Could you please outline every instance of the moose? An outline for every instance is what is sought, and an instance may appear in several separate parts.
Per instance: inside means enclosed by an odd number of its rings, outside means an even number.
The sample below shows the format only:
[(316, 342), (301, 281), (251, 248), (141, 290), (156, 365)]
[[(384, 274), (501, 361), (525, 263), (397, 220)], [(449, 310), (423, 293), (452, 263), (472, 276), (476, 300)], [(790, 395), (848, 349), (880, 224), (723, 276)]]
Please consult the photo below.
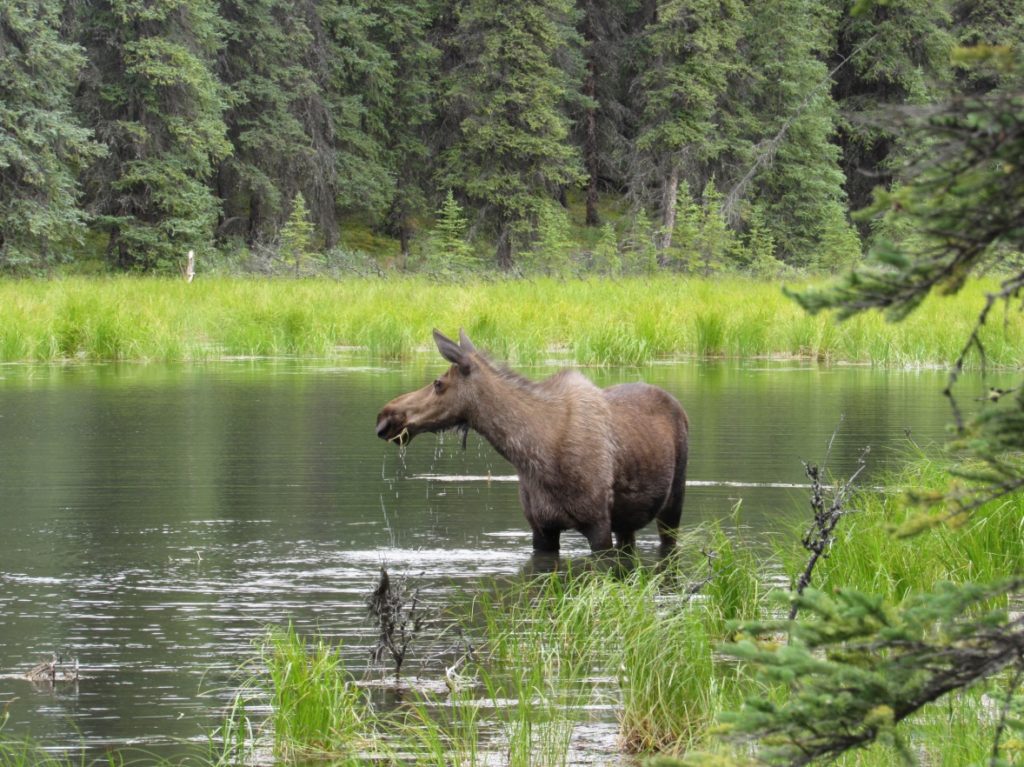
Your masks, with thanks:
[(585, 536), (593, 552), (612, 549), (612, 534), (619, 549), (633, 548), (636, 531), (656, 519), (663, 554), (672, 549), (683, 505), (688, 448), (688, 417), (679, 403), (669, 392), (645, 383), (622, 384), (601, 389), (577, 371), (564, 370), (542, 381), (533, 381), (495, 364), (478, 351), (462, 329), (457, 343), (435, 329), (432, 336), (442, 357), (451, 364), (447, 371), (423, 388), (398, 396), (384, 406), (377, 417), (376, 432), (381, 439), (405, 444), (419, 433), (473, 429), (518, 470), (520, 499), (537, 552), (558, 552), (561, 531), (575, 529)]

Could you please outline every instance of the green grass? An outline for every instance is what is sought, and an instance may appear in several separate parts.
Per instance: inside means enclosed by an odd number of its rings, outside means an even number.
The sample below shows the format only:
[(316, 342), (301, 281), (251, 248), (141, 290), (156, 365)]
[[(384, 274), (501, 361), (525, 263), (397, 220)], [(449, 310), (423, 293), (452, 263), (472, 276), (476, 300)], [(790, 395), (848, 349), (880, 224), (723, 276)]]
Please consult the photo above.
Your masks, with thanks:
[[(912, 537), (901, 537), (895, 533), (913, 516), (927, 512), (908, 504), (901, 492), (880, 493), (865, 491), (854, 497), (846, 506), (853, 511), (840, 521), (832, 554), (820, 562), (814, 573), (813, 586), (828, 591), (841, 588), (876, 593), (897, 604), (910, 594), (930, 591), (937, 582), (993, 581), (1024, 570), (1024, 493), (1016, 493), (988, 504), (974, 512), (959, 526), (940, 525), (934, 529)], [(951, 478), (941, 465), (923, 457), (913, 461), (885, 484), (895, 488), (912, 488), (919, 494), (948, 487)], [(806, 562), (806, 552), (790, 545), (779, 554), (785, 570), (794, 581)]]
[[(224, 744), (224, 761), (244, 760), (254, 755), (269, 741), (269, 749), (276, 759), (291, 762), (331, 754), (337, 764), (358, 764), (362, 757), (379, 753), (382, 743), (376, 730), (377, 716), (342, 660), (339, 648), (319, 637), (309, 638), (301, 636), (290, 626), (269, 631), (260, 648), (257, 664), (259, 669), (241, 687), (218, 737)], [(269, 703), (271, 713), (265, 721), (256, 721), (250, 713), (253, 703)], [(342, 755), (352, 761), (338, 761)]]
[[(628, 560), (604, 560), (575, 571), (563, 571), (486, 588), (467, 597), (467, 603), (453, 608), (454, 620), (472, 637), (475, 653), (450, 665), (447, 688), (439, 692), (429, 686), (405, 695), (405, 702), (393, 709), (375, 710), (341, 663), (339, 650), (318, 638), (301, 637), (291, 629), (271, 632), (261, 647), (253, 676), (243, 685), (219, 737), (228, 756), (240, 760), (265, 752), (286, 763), (311, 758), (352, 763), (399, 759), (422, 765), (480, 765), (499, 758), (510, 767), (557, 766), (568, 763), (574, 727), (592, 720), (593, 706), (618, 709), (623, 749), (637, 753), (680, 753), (703, 740), (718, 711), (740, 702), (742, 675), (735, 664), (717, 656), (713, 647), (727, 636), (727, 618), (756, 617), (764, 604), (753, 553), (735, 547), (721, 530), (705, 529), (687, 539), (683, 553), (653, 569)], [(708, 564), (696, 541), (715, 551), (716, 578), (698, 595), (689, 594), (691, 585), (704, 582)], [(248, 712), (262, 703), (272, 711), (264, 722)]]
[[(0, 281), (0, 361), (111, 360), (199, 361), (227, 356), (330, 356), (341, 347), (359, 347), (375, 357), (406, 358), (419, 349), (429, 349), (431, 328), (438, 327), (451, 335), (464, 326), (480, 347), (513, 364), (542, 362), (554, 352), (585, 365), (638, 364), (661, 358), (688, 356), (782, 356), (894, 366), (943, 365), (954, 359), (991, 283), (972, 283), (956, 297), (929, 300), (905, 322), (893, 326), (874, 313), (836, 325), (828, 315), (809, 317), (781, 293), (780, 286), (736, 277), (708, 280), (661, 275), (650, 279), (473, 281), (440, 285), (421, 278), (399, 277), (339, 281), (203, 277), (189, 286), (180, 280), (135, 277), (75, 278), (47, 281)], [(1024, 316), (1014, 312), (984, 334), (991, 365), (1024, 367)]]
[[(753, 552), (735, 547), (719, 529), (706, 529), (688, 537), (682, 554), (656, 568), (621, 561), (600, 563), (580, 571), (559, 572), (509, 587), (477, 593), (463, 620), (480, 628), (477, 658), (463, 672), (476, 685), (470, 699), (454, 696), (437, 716), (425, 700), (415, 711), (420, 745), (427, 745), (431, 764), (475, 764), (481, 748), (471, 735), (494, 730), (510, 765), (559, 765), (567, 762), (573, 727), (589, 720), (591, 706), (613, 706), (618, 712), (621, 748), (634, 753), (681, 753), (704, 739), (718, 712), (741, 701), (741, 675), (736, 665), (718, 656), (713, 648), (728, 636), (727, 620), (736, 617), (757, 617), (765, 604)], [(708, 568), (697, 541), (716, 552), (714, 565), (717, 576), (697, 595), (688, 594), (691, 586), (703, 582)], [(491, 720), (484, 721), (479, 701), (486, 701)]]
[[(907, 745), (916, 756), (918, 764), (936, 767), (963, 767), (967, 765), (985, 766), (991, 764), (991, 754), (998, 713), (991, 700), (985, 700), (980, 692), (972, 691), (953, 695), (917, 714), (901, 726)], [(893, 743), (879, 742), (866, 749), (849, 753), (834, 763), (840, 767), (889, 767), (905, 763), (898, 748)], [(1010, 760), (1008, 764), (1019, 764), (1022, 753), (1021, 743), (1008, 733), (1003, 739), (1002, 758)]]

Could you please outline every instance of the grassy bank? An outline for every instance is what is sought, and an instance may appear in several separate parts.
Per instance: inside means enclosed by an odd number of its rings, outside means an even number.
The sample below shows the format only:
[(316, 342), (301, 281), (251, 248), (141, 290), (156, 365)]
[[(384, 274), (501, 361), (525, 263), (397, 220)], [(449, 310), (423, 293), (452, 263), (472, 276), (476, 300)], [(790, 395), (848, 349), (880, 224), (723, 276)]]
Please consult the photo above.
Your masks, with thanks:
[[(517, 364), (542, 362), (556, 349), (580, 364), (636, 364), (673, 356), (784, 356), (896, 366), (945, 364), (954, 358), (976, 317), (989, 283), (974, 283), (955, 297), (929, 301), (909, 319), (895, 326), (873, 313), (837, 325), (828, 316), (809, 317), (781, 293), (779, 285), (734, 278), (707, 280), (666, 276), (649, 279), (568, 281), (542, 280), (438, 284), (415, 278), (353, 279), (345, 282), (208, 278), (189, 285), (179, 280), (125, 277), (0, 282), (0, 361), (119, 360), (198, 361), (238, 355), (277, 356), (329, 356), (343, 347), (357, 347), (376, 357), (403, 358), (428, 345), (433, 326), (453, 334), (461, 326), (496, 357)], [(1024, 367), (1024, 316), (1014, 312), (1003, 322), (991, 323), (984, 336), (991, 364)]]
[[(737, 709), (743, 699), (783, 695), (782, 689), (763, 689), (743, 664), (716, 651), (736, 630), (735, 621), (765, 618), (780, 606), (768, 593), (781, 569), (792, 577), (806, 561), (796, 529), (773, 558), (736, 544), (719, 529), (706, 527), (685, 541), (678, 559), (655, 568), (602, 567), (550, 575), (478, 594), (452, 618), (465, 631), (475, 652), (450, 664), (446, 684), (425, 685), (394, 708), (377, 710), (329, 645), (287, 632), (273, 631), (262, 650), (263, 665), (243, 694), (272, 704), (272, 715), (264, 722), (236, 716), (227, 731), (256, 735), (238, 740), (240, 758), (256, 749), (287, 761), (298, 756), (345, 757), (344, 763), (402, 763), (426, 765), (564, 765), (574, 756), (574, 733), (598, 720), (618, 722), (614, 748), (620, 754), (676, 756), (699, 750), (742, 761), (747, 747), (721, 740), (714, 725), (721, 711)], [(1024, 493), (990, 504), (960, 529), (940, 528), (906, 541), (891, 537), (892, 528), (910, 514), (901, 495), (864, 493), (850, 505), (856, 511), (841, 522), (839, 541), (815, 574), (814, 585), (826, 591), (839, 588), (884, 594), (896, 604), (941, 582), (997, 577), (1024, 570), (1021, 545)], [(982, 764), (990, 753), (997, 724), (989, 695), (1006, 684), (998, 677), (987, 687), (947, 696), (900, 725), (902, 743), (911, 743), (920, 763), (940, 765)], [(884, 741), (841, 758), (838, 764), (871, 767), (901, 763), (900, 743)], [(938, 488), (950, 479), (937, 465), (921, 459), (892, 481), (912, 487)], [(599, 759), (617, 760), (615, 752)]]

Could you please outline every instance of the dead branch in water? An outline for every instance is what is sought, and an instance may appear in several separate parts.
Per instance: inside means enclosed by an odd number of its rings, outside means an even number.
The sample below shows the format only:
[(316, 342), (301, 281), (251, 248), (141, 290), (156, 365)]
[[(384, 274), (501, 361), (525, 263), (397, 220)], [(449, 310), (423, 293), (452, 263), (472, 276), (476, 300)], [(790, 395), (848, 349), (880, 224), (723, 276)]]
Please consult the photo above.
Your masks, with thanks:
[(369, 611), (377, 620), (379, 631), (377, 643), (371, 654), (373, 661), (379, 663), (387, 652), (395, 663), (395, 679), (398, 679), (410, 645), (414, 637), (421, 628), (423, 616), (418, 607), (419, 588), (412, 591), (411, 598), (407, 597), (404, 576), (394, 585), (386, 567), (382, 565), (378, 585), (367, 600)]

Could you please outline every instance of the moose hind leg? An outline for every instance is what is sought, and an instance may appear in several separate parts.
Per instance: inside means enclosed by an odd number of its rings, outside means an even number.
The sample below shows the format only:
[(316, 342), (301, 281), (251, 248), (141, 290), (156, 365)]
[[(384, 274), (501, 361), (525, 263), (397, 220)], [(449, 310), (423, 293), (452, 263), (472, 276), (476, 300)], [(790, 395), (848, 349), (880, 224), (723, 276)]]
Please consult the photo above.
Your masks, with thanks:
[(669, 496), (669, 501), (657, 514), (657, 534), (662, 540), (662, 551), (666, 553), (675, 548), (679, 521), (683, 514), (683, 500), (686, 496), (686, 462), (687, 454), (685, 438), (676, 457), (676, 473), (672, 480), (672, 490)]
[(666, 553), (675, 547), (678, 527), (681, 517), (685, 493), (685, 462), (674, 480), (670, 496), (666, 504), (656, 517), (657, 527), (661, 542), (661, 550)]
[(612, 533), (610, 526), (607, 521), (600, 523), (596, 523), (580, 528), (580, 532), (587, 538), (592, 552), (609, 550), (613, 548)]

